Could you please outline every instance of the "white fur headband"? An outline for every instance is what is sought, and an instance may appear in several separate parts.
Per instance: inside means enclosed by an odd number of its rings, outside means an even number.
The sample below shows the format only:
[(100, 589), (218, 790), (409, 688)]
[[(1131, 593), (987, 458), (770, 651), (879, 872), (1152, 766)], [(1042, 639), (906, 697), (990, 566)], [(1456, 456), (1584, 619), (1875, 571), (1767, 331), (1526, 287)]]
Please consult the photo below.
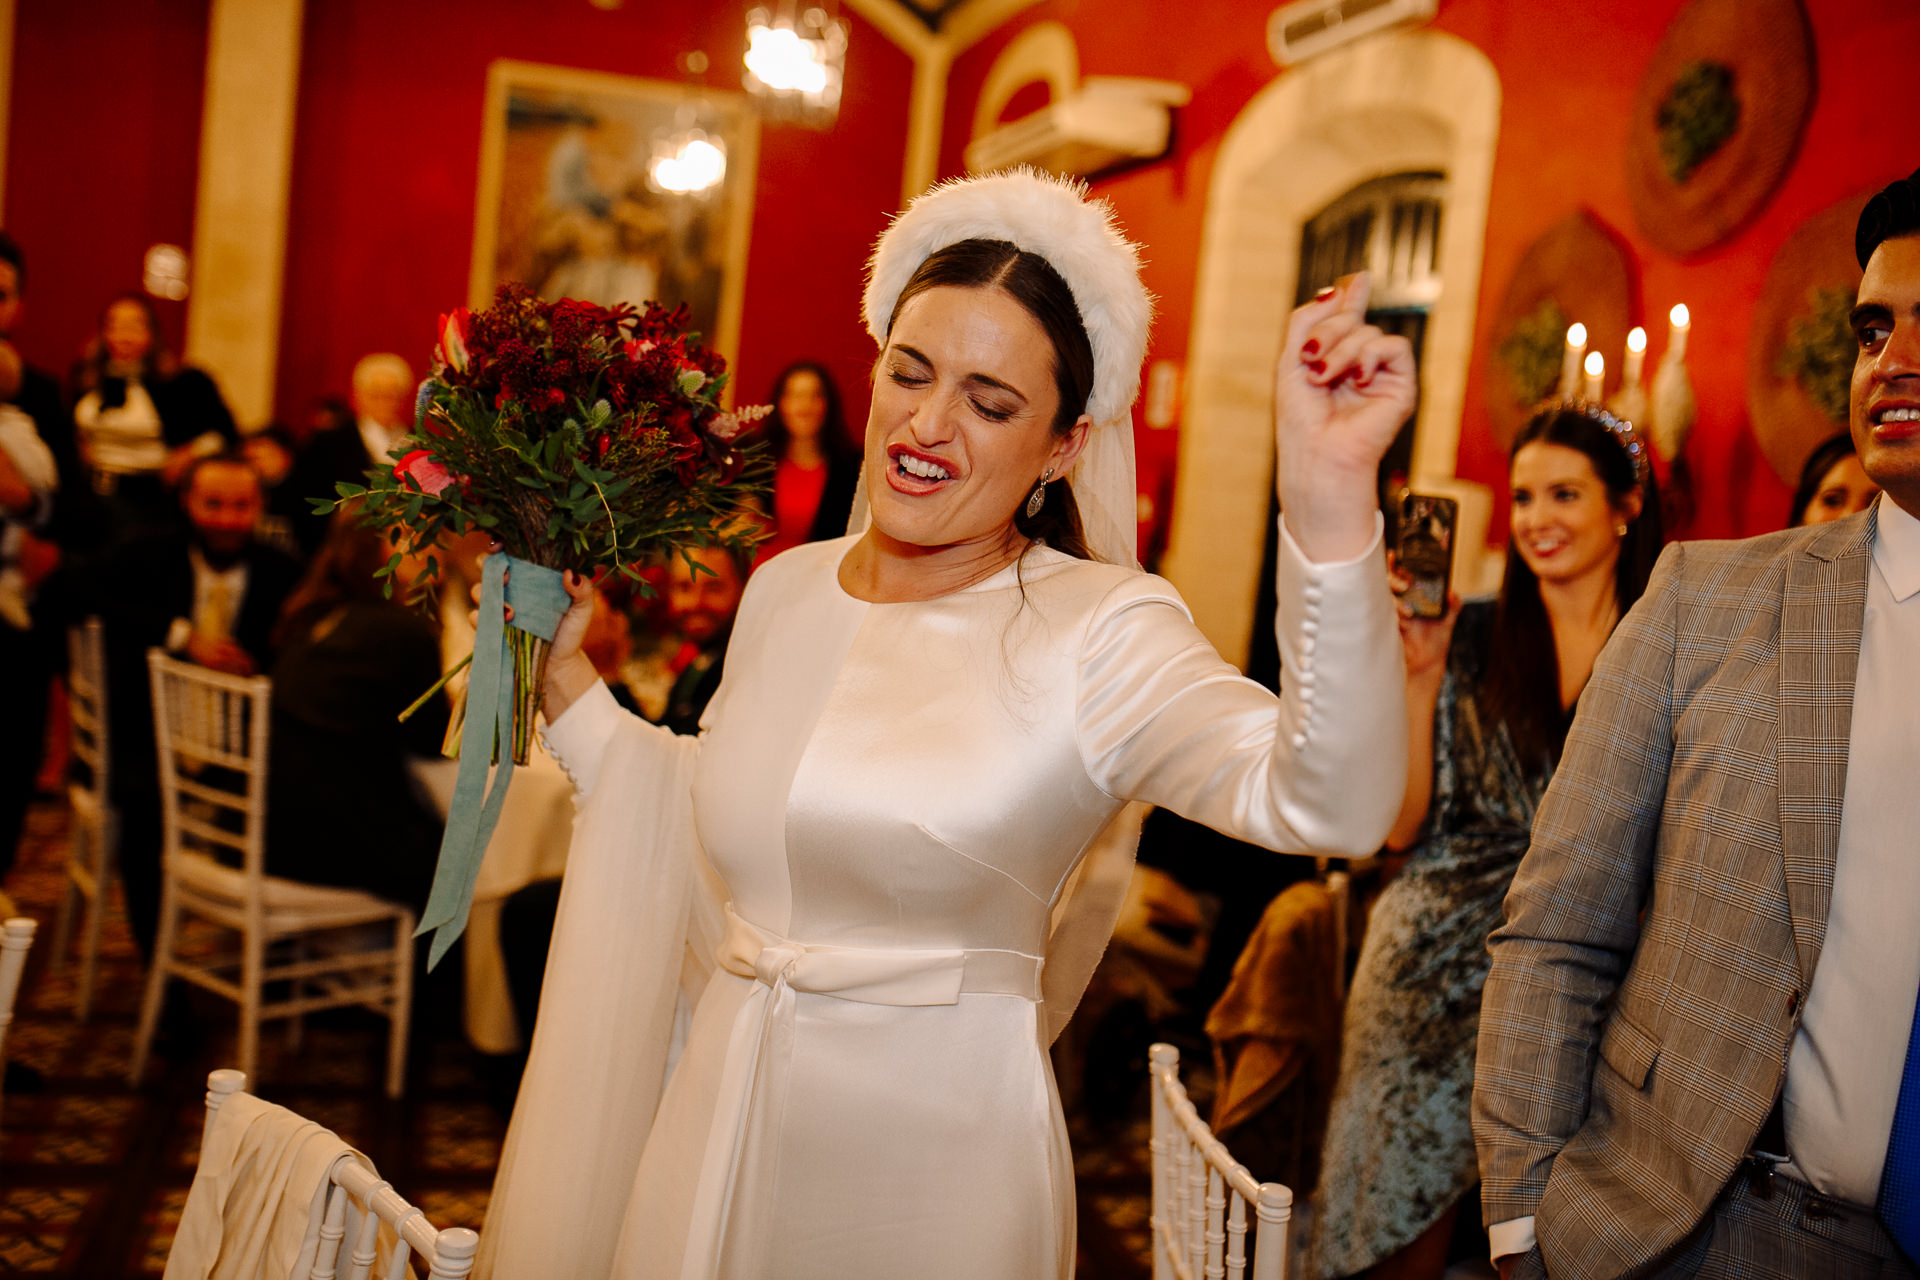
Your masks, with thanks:
[(1086, 184), (1021, 168), (980, 177), (948, 180), (915, 199), (880, 236), (869, 264), (862, 312), (870, 335), (883, 349), (897, 300), (912, 275), (933, 252), (967, 239), (1003, 240), (1046, 259), (1067, 283), (1091, 342), (1095, 381), (1085, 410), (1097, 426), (1126, 420), (1138, 393), (1152, 311), (1152, 299), (1140, 282), (1138, 249), (1122, 235), (1107, 201), (1087, 199)]

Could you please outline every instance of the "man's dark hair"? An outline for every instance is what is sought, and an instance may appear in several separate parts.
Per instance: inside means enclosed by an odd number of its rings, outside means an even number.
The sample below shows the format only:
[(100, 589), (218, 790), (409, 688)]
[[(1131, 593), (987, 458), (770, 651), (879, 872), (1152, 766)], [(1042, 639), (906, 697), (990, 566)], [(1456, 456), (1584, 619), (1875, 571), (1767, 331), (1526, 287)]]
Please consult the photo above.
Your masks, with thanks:
[(196, 458), (188, 466), (180, 478), (177, 492), (182, 503), (191, 491), (199, 473), (207, 466), (226, 466), (238, 468), (251, 474), (260, 485), (264, 497), (265, 487), (255, 466), (244, 454), (232, 449), (225, 449), (219, 452)]
[(1875, 249), (1886, 239), (1920, 233), (1920, 169), (1916, 169), (1908, 178), (1891, 183), (1868, 201), (1859, 218), (1855, 239), (1856, 257), (1863, 271)]

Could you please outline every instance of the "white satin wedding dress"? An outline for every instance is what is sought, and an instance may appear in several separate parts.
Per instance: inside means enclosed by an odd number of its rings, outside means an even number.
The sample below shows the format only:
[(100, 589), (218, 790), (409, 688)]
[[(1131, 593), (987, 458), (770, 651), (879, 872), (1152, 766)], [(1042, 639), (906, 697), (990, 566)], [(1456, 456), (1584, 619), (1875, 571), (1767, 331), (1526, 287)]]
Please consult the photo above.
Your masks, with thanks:
[[(1405, 754), (1399, 643), (1377, 550), (1345, 566), (1308, 566), (1283, 535), (1281, 647), (1287, 697), (1278, 700), (1218, 658), (1163, 579), (1038, 548), (983, 582), (931, 602), (869, 604), (847, 595), (836, 576), (851, 539), (804, 546), (774, 559), (752, 578), (703, 736), (680, 740), (624, 715), (600, 686), (550, 727), (549, 743), (585, 795), (530, 1067), (485, 1232), (485, 1274), (729, 1280), (1065, 1280), (1074, 1270), (1072, 1162), (1048, 1057), (1043, 998), (1071, 1005), (1099, 947), (1063, 961), (1055, 909), (1081, 856), (1125, 799), (1150, 801), (1275, 850), (1371, 851), (1398, 807)], [(664, 809), (690, 781), (691, 831)], [(663, 1031), (672, 1030), (679, 1058), (661, 1092)], [(671, 1026), (674, 979), (698, 1001)]]

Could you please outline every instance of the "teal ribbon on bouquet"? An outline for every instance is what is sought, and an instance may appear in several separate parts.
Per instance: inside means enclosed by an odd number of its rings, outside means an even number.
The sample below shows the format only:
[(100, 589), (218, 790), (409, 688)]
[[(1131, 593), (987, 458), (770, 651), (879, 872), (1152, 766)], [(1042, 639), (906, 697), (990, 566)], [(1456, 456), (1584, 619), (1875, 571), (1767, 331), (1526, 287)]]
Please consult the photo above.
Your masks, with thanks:
[[(484, 560), (474, 652), (469, 674), (466, 720), (455, 789), (450, 803), (432, 889), (415, 936), (434, 930), (427, 966), (432, 969), (463, 932), (467, 922), (478, 871), (502, 809), (514, 767), (511, 749), (515, 698), (504, 607), (513, 606), (515, 627), (550, 642), (570, 602), (561, 572), (497, 552)], [(497, 755), (498, 762), (488, 787), (489, 766)]]

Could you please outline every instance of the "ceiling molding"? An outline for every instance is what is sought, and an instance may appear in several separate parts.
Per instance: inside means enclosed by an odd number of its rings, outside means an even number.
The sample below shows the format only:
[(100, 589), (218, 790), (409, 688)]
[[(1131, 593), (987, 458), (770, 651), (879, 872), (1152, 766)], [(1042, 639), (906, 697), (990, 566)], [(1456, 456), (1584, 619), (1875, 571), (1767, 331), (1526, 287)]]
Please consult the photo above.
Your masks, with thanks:
[(903, 205), (932, 185), (938, 173), (939, 148), (943, 132), (948, 74), (956, 56), (1040, 0), (843, 0), (847, 6), (913, 59), (915, 68), (901, 186)]

